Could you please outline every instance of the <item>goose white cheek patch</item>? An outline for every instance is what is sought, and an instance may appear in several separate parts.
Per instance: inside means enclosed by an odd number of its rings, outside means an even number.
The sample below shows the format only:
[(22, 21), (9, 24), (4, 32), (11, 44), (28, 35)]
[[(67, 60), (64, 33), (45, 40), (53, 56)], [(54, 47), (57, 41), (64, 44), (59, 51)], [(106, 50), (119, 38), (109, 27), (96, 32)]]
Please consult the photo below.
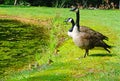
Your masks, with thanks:
[(69, 19), (68, 22), (71, 22), (72, 20), (73, 19)]

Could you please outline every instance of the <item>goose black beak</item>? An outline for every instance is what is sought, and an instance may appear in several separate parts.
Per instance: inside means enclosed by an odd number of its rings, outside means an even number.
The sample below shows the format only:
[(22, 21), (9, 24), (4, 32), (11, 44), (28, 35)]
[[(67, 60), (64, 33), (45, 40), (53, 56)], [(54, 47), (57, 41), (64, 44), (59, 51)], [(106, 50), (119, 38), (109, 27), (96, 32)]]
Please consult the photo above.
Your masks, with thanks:
[(66, 22), (67, 22), (67, 20), (63, 21)]
[(64, 21), (67, 25), (68, 23), (67, 22), (69, 21), (65, 20)]

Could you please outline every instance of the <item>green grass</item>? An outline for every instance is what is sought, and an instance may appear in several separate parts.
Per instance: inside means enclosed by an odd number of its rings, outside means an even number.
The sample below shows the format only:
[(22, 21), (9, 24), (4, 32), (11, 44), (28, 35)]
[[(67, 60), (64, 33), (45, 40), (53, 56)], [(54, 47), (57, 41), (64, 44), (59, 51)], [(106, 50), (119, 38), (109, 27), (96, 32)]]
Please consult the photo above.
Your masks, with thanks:
[[(119, 81), (120, 79), (120, 52), (119, 47), (120, 49), (120, 27), (120, 23), (119, 21), (120, 17), (119, 13), (120, 14), (119, 10), (81, 10), (81, 25), (89, 26), (91, 28), (95, 30), (100, 32), (109, 37), (109, 41), (104, 41), (110, 45), (114, 46), (115, 47), (111, 49), (111, 54), (108, 54), (106, 51), (99, 48), (96, 48), (90, 51), (90, 55), (85, 58), (82, 58), (78, 60), (77, 58), (83, 56), (84, 54), (84, 50), (82, 50), (76, 46), (74, 44), (71, 39), (67, 36), (67, 32), (68, 30), (71, 26), (71, 24), (67, 24), (63, 22), (66, 18), (71, 17), (75, 18), (75, 13), (69, 11), (69, 9), (57, 8), (37, 7), (1, 7), (0, 9), (0, 13), (1, 15), (5, 14), (11, 16), (16, 16), (30, 19), (41, 20), (45, 21), (48, 26), (45, 26), (50, 28), (49, 32), (50, 36), (49, 42), (50, 42), (48, 50), (43, 54), (41, 55), (38, 51), (36, 54), (36, 59), (39, 64), (39, 66), (34, 68), (30, 70), (24, 70), (17, 72), (14, 73), (10, 76), (6, 78), (6, 81)], [(49, 59), (53, 60), (53, 64), (48, 64)], [(53, 51), (56, 49), (60, 50), (57, 54)]]
[[(5, 19), (0, 19), (0, 74), (6, 75), (11, 72), (15, 70), (12, 69), (22, 69), (21, 67), (29, 64), (30, 62), (34, 62), (35, 60), (35, 54), (37, 53), (41, 53), (42, 49), (40, 48), (47, 47), (48, 41), (47, 43), (48, 38), (47, 38), (48, 36), (46, 32), (45, 28), (41, 27), (43, 28), (33, 25), (25, 24), (15, 20)], [(26, 67), (22, 67), (24, 68)], [(45, 35), (42, 35), (43, 34)]]

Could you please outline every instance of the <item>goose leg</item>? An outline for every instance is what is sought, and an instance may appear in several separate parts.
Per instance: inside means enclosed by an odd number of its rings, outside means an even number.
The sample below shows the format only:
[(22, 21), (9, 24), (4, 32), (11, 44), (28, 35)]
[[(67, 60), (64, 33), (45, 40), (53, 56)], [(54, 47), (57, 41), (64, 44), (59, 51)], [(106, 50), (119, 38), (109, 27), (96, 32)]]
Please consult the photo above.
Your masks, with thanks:
[(87, 48), (87, 57), (89, 54), (89, 50)]
[(85, 49), (84, 59), (89, 53), (89, 50), (87, 49)]

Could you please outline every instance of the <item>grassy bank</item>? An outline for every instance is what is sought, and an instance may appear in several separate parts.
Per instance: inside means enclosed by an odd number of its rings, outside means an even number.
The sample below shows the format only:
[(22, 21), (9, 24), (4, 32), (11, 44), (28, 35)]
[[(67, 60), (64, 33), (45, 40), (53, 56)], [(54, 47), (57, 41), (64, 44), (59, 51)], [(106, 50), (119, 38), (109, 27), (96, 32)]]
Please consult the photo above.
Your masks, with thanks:
[[(69, 11), (69, 9), (54, 8), (38, 7), (0, 7), (0, 14), (3, 15), (14, 16), (21, 17), (27, 19), (31, 19), (36, 21), (40, 21), (38, 25), (44, 24), (43, 27), (48, 27), (48, 29), (50, 36), (49, 43), (50, 41), (49, 46), (47, 49), (47, 53), (43, 52), (42, 56), (38, 51), (35, 59), (37, 60), (38, 66), (29, 70), (24, 70), (17, 72), (14, 73), (10, 76), (5, 79), (8, 81), (54, 81), (52, 80), (59, 81), (97, 81), (95, 80), (102, 81), (118, 81), (120, 80), (119, 76), (120, 76), (120, 50), (119, 52), (120, 44), (120, 29), (120, 25), (119, 21), (120, 17), (119, 14), (120, 14), (119, 10), (81, 10), (81, 25), (89, 26), (91, 28), (95, 30), (100, 32), (109, 37), (109, 41), (104, 41), (111, 45), (115, 47), (111, 49), (111, 54), (109, 54), (105, 51), (99, 48), (96, 48), (90, 51), (90, 55), (86, 58), (76, 59), (84, 54), (84, 50), (79, 49), (77, 46), (75, 46), (71, 39), (71, 38), (68, 37), (66, 32), (68, 31), (69, 27), (71, 27), (71, 24), (67, 24), (63, 22), (66, 18), (71, 17), (75, 18), (75, 13)], [(54, 61), (51, 64), (50, 60)], [(56, 50), (60, 50), (57, 53)], [(47, 26), (44, 25), (47, 24)], [(36, 31), (37, 30), (33, 31), (36, 32)]]
[[(0, 76), (5, 76), (14, 71), (15, 70), (19, 71), (20, 70), (29, 68), (28, 65), (35, 61), (35, 55), (38, 53), (42, 53), (42, 49), (40, 48), (47, 47), (48, 42), (47, 41), (49, 36), (46, 32), (45, 28), (41, 27), (39, 27), (36, 25), (25, 24), (20, 22), (16, 20), (8, 19), (0, 19), (0, 74), (1, 74)], [(39, 32), (40, 31), (42, 32)], [(43, 34), (45, 35), (42, 35)]]

